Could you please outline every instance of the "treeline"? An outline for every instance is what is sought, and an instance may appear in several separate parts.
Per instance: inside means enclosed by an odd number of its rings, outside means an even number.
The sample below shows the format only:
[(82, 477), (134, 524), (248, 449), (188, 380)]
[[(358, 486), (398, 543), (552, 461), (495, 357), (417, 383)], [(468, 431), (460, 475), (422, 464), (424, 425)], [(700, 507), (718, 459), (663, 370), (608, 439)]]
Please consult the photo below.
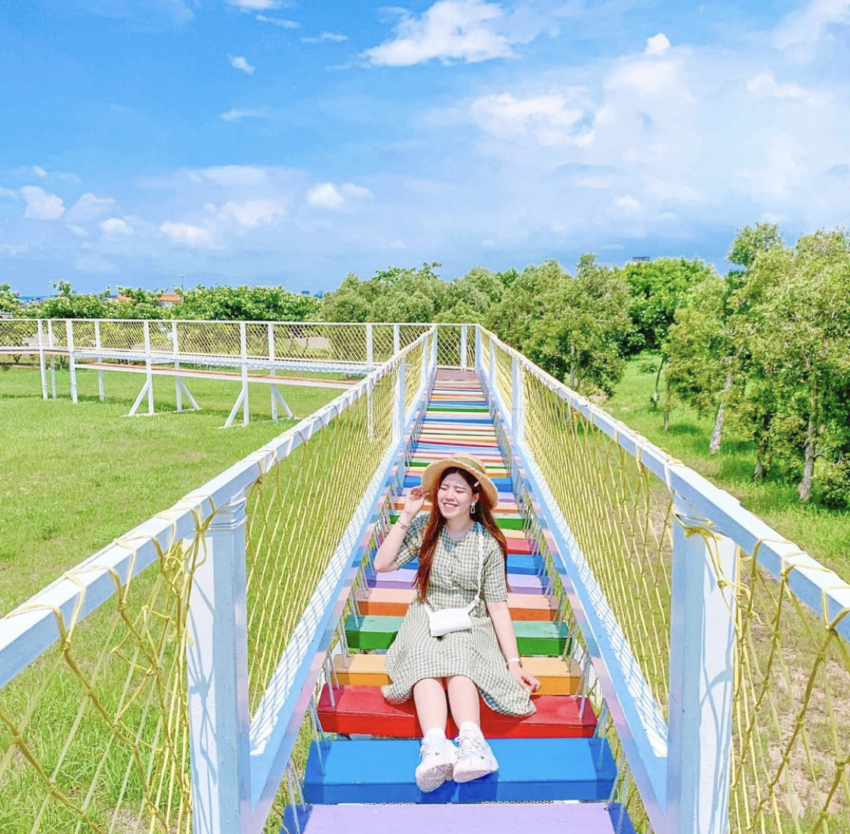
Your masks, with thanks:
[(793, 478), (802, 502), (815, 498), (833, 508), (850, 508), (850, 236), (843, 230), (815, 232), (786, 247), (775, 224), (759, 224), (741, 228), (726, 256), (734, 267), (724, 276), (700, 259), (666, 258), (617, 266), (602, 265), (592, 253), (581, 257), (572, 275), (555, 261), (497, 273), (478, 267), (452, 282), (440, 279), (435, 262), (417, 269), (391, 268), (363, 281), (352, 274), (321, 300), (276, 287), (199, 287), (182, 292), (182, 301), (171, 308), (159, 306), (159, 293), (121, 288), (122, 301), (101, 295), (76, 295), (67, 283), (58, 283), (56, 297), (22, 309), (8, 285), (0, 285), (0, 309), (35, 317), (178, 318), (358, 322), (480, 322), (579, 393), (603, 400), (622, 379), (627, 359), (640, 355), (643, 368), (655, 372), (654, 402), (667, 429), (671, 409), (679, 402), (715, 419), (709, 452), (717, 453), (728, 430), (753, 441), (756, 452), (754, 478)]
[(177, 289), (173, 293), (181, 298), (173, 307), (161, 305), (160, 297), (165, 292), (118, 287), (118, 296), (112, 296), (108, 289), (102, 293), (80, 294), (74, 292), (69, 281), (54, 282), (55, 296), (24, 306), (21, 302), (19, 293), (14, 292), (8, 284), (0, 284), (0, 311), (31, 318), (75, 318), (160, 319), (171, 318), (211, 320), (263, 320), (299, 321), (315, 318), (320, 303), (318, 298), (292, 293), (281, 287), (227, 286), (208, 287), (200, 286), (186, 290)]

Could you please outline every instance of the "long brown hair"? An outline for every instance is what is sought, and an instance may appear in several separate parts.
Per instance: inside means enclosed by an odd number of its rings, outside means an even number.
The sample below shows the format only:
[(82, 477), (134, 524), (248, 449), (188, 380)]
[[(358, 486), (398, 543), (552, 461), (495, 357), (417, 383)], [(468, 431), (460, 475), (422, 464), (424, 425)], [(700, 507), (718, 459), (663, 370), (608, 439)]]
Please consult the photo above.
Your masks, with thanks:
[(497, 525), (493, 516), (494, 508), (486, 492), (479, 487), (479, 482), (466, 470), (459, 468), (448, 468), (442, 473), (439, 484), (431, 498), (432, 509), (424, 529), (422, 544), (419, 553), (419, 565), (416, 582), (417, 594), (420, 601), (426, 599), (436, 549), (445, 521), (439, 509), (436, 494), (444, 479), (449, 475), (455, 473), (460, 474), (469, 485), (473, 493), (479, 493), (475, 509), (471, 516), (473, 520), (481, 523), (489, 534), (497, 541), (504, 557), (506, 574), (507, 574), (507, 544), (505, 536)]

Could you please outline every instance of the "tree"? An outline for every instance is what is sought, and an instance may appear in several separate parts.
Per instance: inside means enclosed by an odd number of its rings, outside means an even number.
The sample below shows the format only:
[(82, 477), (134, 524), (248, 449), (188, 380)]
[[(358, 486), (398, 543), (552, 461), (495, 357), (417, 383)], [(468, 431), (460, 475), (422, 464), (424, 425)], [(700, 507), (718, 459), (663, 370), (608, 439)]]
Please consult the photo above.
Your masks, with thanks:
[[(797, 489), (802, 502), (810, 501), (817, 478), (816, 464), (822, 457), (825, 470), (844, 466), (850, 452), (850, 259), (850, 235), (842, 229), (828, 232), (823, 230), (801, 237), (793, 250), (775, 247), (752, 260), (747, 290), (751, 305), (747, 345), (750, 361), (750, 375), (755, 381), (770, 380), (773, 412), (767, 424), (769, 444), (786, 459), (798, 455), (802, 469)], [(742, 398), (751, 404), (760, 388), (756, 386)], [(753, 299), (755, 288), (762, 290)]]
[(645, 350), (659, 350), (666, 341), (669, 328), (673, 321), (676, 310), (683, 305), (693, 288), (716, 274), (712, 266), (698, 259), (688, 260), (684, 258), (662, 258), (647, 262), (627, 263), (621, 270), (630, 290), (629, 314), (633, 324), (624, 341), (624, 351), (629, 356)]
[(609, 396), (623, 373), (624, 361), (619, 347), (630, 325), (628, 317), (628, 287), (619, 271), (600, 265), (594, 255), (583, 255), (579, 262), (575, 278), (571, 277), (555, 260), (524, 270), (505, 291), (501, 304), (493, 311), (491, 322), (501, 337), (560, 379), (566, 380), (571, 388), (583, 393), (603, 392)]
[(38, 318), (79, 318), (83, 319), (116, 317), (113, 303), (110, 300), (110, 292), (108, 288), (103, 293), (79, 294), (74, 293), (70, 282), (64, 281), (50, 282), (56, 291), (56, 295), (26, 308), (27, 317)]
[(311, 318), (317, 313), (320, 302), (314, 297), (292, 293), (282, 287), (240, 286), (195, 287), (182, 293), (183, 300), (177, 309), (181, 318), (220, 320), (271, 321), (303, 321)]
[(0, 312), (11, 313), (17, 315), (21, 312), (20, 294), (11, 290), (11, 285), (4, 283), (0, 285)]

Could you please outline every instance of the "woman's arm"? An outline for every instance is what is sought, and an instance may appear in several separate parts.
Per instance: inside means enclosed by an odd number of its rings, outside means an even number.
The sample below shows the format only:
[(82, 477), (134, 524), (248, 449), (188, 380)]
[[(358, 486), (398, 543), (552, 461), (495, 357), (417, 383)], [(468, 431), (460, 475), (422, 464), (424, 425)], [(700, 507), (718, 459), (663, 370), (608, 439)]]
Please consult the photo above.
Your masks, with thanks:
[(408, 494), (403, 512), (379, 547), (373, 563), (376, 572), (387, 572), (393, 570), (395, 561), (409, 527), (413, 520), (424, 504), (424, 494), (420, 487), (413, 487)]
[[(509, 607), (507, 600), (498, 602), (487, 602), (486, 606), (494, 627), (498, 642), (506, 661), (519, 657), (519, 653)], [(533, 676), (523, 670), (519, 662), (513, 662), (508, 665), (509, 670), (514, 677), (523, 687), (532, 692), (536, 691), (540, 686), (539, 681)]]

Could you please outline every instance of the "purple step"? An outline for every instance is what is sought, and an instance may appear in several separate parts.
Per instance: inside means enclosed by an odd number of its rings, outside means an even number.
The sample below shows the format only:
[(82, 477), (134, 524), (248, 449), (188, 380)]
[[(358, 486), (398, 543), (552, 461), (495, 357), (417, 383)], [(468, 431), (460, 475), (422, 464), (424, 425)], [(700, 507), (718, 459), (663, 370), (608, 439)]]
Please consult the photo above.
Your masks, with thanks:
[[(415, 575), (415, 570), (404, 569), (377, 574), (370, 568), (366, 568), (367, 587), (398, 589), (411, 589)], [(546, 591), (546, 581), (536, 576), (509, 573), (507, 578), (510, 589), (513, 593), (542, 594)]]
[(284, 830), (292, 833), (299, 829), (304, 834), (397, 834), (402, 831), (406, 834), (432, 834), (436, 831), (461, 831), (465, 834), (495, 834), (525, 830), (540, 834), (566, 834), (571, 831), (586, 834), (635, 834), (627, 813), (620, 806), (603, 803), (553, 803), (549, 804), (521, 803), (486, 803), (475, 805), (453, 804), (407, 805), (314, 805), (297, 811), (298, 827), (294, 822), (292, 806), (288, 806), (284, 818)]

